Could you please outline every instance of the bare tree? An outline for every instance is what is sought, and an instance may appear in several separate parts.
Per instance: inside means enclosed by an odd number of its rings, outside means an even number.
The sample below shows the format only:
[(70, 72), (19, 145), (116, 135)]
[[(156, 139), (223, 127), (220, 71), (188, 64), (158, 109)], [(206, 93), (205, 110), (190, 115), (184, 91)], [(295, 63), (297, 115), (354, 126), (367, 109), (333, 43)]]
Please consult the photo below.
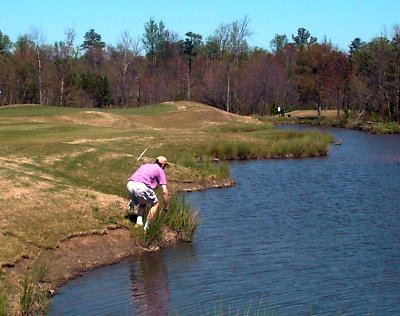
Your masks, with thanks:
[[(117, 71), (117, 87), (116, 91), (117, 97), (118, 102), (122, 104), (126, 104), (131, 97), (135, 94), (132, 91), (133, 83), (136, 83), (137, 88), (136, 91), (136, 103), (139, 104), (140, 102), (140, 80), (138, 72), (133, 69), (135, 60), (140, 54), (142, 50), (139, 38), (133, 39), (127, 30), (121, 36), (119, 41), (117, 45), (116, 51), (119, 56), (119, 65)], [(133, 78), (135, 82), (128, 81), (128, 74), (131, 74)]]
[(395, 89), (395, 103), (394, 114), (396, 119), (400, 122), (400, 115), (399, 111), (400, 103), (400, 25), (396, 24), (393, 28), (393, 42), (392, 40), (395, 50), (395, 80), (394, 78), (395, 85), (394, 83)]
[(64, 106), (66, 104), (65, 95), (65, 87), (66, 79), (69, 73), (71, 66), (71, 61), (73, 56), (74, 50), (75, 31), (74, 29), (70, 28), (65, 31), (66, 38), (64, 42), (55, 43), (55, 56), (56, 60), (55, 61), (56, 67), (58, 71), (60, 83), (59, 98), (59, 102), (60, 106)]
[(34, 27), (31, 28), (30, 38), (31, 40), (34, 44), (35, 51), (37, 56), (37, 74), (38, 78), (39, 94), (39, 104), (43, 105), (43, 84), (42, 75), (43, 71), (42, 66), (42, 50), (44, 43), (44, 37), (43, 33), (40, 28)]
[(240, 57), (244, 55), (248, 48), (247, 39), (252, 34), (248, 28), (250, 20), (246, 17), (239, 21), (232, 22), (228, 28), (228, 32), (227, 55), (227, 89), (226, 106), (226, 110), (228, 113), (231, 109), (231, 70), (233, 64), (238, 65), (239, 63)]
[(239, 62), (239, 57), (244, 55), (248, 49), (247, 39), (252, 35), (252, 32), (248, 29), (250, 21), (247, 16), (241, 20), (232, 22), (230, 35), (229, 42), (229, 49), (233, 59), (236, 64), (240, 63)]

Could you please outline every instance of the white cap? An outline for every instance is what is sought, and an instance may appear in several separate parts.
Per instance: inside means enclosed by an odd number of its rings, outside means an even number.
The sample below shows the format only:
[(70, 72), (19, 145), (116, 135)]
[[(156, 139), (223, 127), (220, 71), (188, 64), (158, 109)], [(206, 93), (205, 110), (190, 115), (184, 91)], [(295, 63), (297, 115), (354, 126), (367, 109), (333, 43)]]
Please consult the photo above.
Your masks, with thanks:
[(158, 161), (160, 163), (166, 165), (168, 165), (167, 160), (167, 158), (163, 156), (159, 156), (156, 158), (156, 162)]

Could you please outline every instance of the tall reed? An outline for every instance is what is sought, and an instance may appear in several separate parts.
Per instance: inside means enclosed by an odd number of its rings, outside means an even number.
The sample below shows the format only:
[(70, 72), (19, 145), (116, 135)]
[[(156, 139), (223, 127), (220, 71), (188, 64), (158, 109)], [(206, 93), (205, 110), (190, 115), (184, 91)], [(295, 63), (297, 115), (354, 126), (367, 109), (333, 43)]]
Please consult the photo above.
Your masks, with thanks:
[(6, 315), (7, 303), (7, 290), (4, 279), (5, 279), (5, 275), (4, 271), (0, 268), (0, 316)]
[(6, 289), (0, 288), (0, 316), (4, 316), (6, 315), (7, 303), (7, 296), (5, 290)]
[(178, 240), (187, 242), (191, 241), (194, 235), (198, 222), (195, 211), (194, 213), (186, 199), (178, 195), (174, 194), (170, 196), (169, 203), (169, 207), (168, 211), (164, 213), (161, 205), (159, 211), (155, 217), (151, 221), (148, 229), (144, 232), (143, 227), (131, 226), (131, 232), (135, 239), (147, 246), (156, 245), (162, 242), (164, 228), (167, 228), (177, 234)]
[(169, 202), (169, 211), (162, 216), (165, 223), (171, 227), (174, 231), (178, 233), (181, 240), (188, 242), (192, 241), (194, 234), (198, 224), (197, 213), (192, 210), (187, 200), (181, 195), (172, 195)]
[(19, 304), (22, 315), (41, 314), (45, 311), (48, 304), (49, 304), (50, 300), (47, 293), (40, 287), (40, 283), (44, 281), (44, 278), (47, 272), (48, 267), (47, 263), (39, 261), (35, 261), (31, 268), (31, 270), (27, 273), (24, 276), (21, 289), (20, 296)]
[(194, 169), (200, 172), (201, 175), (205, 176), (211, 174), (215, 175), (219, 179), (225, 179), (229, 178), (230, 174), (230, 170), (228, 164), (224, 162), (219, 162), (217, 163), (212, 161), (210, 156), (203, 156), (199, 158), (195, 158), (191, 155), (187, 154), (181, 156), (177, 161), (177, 163), (186, 167)]
[(21, 290), (20, 299), (19, 301), (20, 309), (23, 315), (29, 314), (32, 309), (33, 308), (35, 287), (34, 282), (30, 276), (26, 274), (23, 279)]

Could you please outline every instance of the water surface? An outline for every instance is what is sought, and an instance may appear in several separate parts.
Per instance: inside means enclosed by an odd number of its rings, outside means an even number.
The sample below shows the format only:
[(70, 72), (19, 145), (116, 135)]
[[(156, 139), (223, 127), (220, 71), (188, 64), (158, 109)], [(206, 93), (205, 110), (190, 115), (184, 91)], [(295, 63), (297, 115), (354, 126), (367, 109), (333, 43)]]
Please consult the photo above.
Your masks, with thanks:
[[(233, 315), (239, 312), (274, 311), (274, 315), (307, 315), (311, 311), (313, 315), (400, 315), (400, 135), (373, 135), (341, 129), (328, 129), (338, 139), (342, 139), (342, 146), (332, 145), (328, 157), (308, 159), (295, 159), (237, 162), (231, 163), (232, 177), (239, 183), (234, 187), (186, 194), (192, 206), (198, 210), (201, 221), (193, 243), (166, 249), (158, 253), (129, 258), (119, 264), (90, 272), (60, 288), (60, 294), (54, 297), (49, 315), (164, 315), (171, 314), (186, 315), (215, 314), (222, 307)], [(288, 128), (305, 129), (302, 125)]]

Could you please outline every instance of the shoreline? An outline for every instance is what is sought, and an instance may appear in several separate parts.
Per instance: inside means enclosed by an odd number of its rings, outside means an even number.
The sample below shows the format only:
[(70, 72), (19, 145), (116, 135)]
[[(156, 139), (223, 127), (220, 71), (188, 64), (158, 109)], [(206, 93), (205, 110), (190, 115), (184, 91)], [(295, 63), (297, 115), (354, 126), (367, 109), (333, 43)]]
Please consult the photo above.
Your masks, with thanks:
[[(43, 249), (36, 258), (23, 255), (11, 262), (7, 263), (2, 263), (1, 267), (5, 273), (6, 279), (8, 281), (10, 292), (8, 296), (8, 311), (12, 314), (18, 314), (19, 310), (19, 293), (23, 277), (29, 272), (35, 262), (42, 262), (46, 265), (47, 269), (45, 276), (39, 283), (41, 294), (50, 298), (57, 294), (58, 288), (89, 271), (106, 266), (116, 264), (131, 256), (154, 252), (181, 242), (173, 231), (164, 231), (163, 238), (161, 244), (149, 247), (145, 247), (135, 242), (132, 238), (130, 230), (122, 225), (109, 225), (104, 229), (72, 234), (61, 240), (55, 249)], [(170, 186), (174, 187), (180, 192), (192, 192), (218, 188), (224, 188), (232, 186), (236, 184), (232, 179), (218, 181), (216, 180), (203, 184), (192, 182), (171, 183)]]
[[(215, 188), (223, 188), (235, 185), (226, 166), (214, 168), (212, 162), (222, 160), (255, 160), (316, 157), (327, 156), (331, 136), (322, 134), (314, 139), (305, 133), (289, 133), (272, 130), (272, 126), (264, 125), (258, 119), (240, 116), (195, 102), (173, 102), (169, 105), (178, 111), (165, 112), (163, 105), (156, 105), (143, 112), (132, 109), (128, 111), (97, 111), (93, 109), (67, 113), (63, 109), (37, 106), (10, 109), (2, 119), (7, 124), (1, 129), (13, 136), (2, 144), (6, 154), (3, 159), (2, 180), (5, 198), (2, 202), (3, 230), (0, 234), (3, 250), (0, 265), (0, 312), (4, 309), (4, 296), (7, 300), (7, 314), (18, 314), (25, 312), (44, 312), (49, 295), (55, 295), (57, 287), (89, 270), (121, 261), (128, 256), (158, 250), (158, 246), (149, 249), (143, 247), (141, 231), (136, 231), (126, 211), (127, 197), (122, 182), (128, 175), (127, 170), (135, 169), (139, 163), (133, 159), (151, 142), (153, 146), (143, 161), (147, 162), (160, 151), (168, 157), (175, 157), (176, 164), (171, 164), (169, 186), (171, 192), (191, 192)], [(182, 231), (174, 232), (164, 228), (156, 233), (158, 242), (152, 244), (162, 247), (186, 241)], [(31, 288), (38, 292), (24, 305), (24, 295)], [(197, 166), (197, 160), (204, 155), (208, 158)]]
[[(39, 284), (41, 294), (50, 298), (57, 294), (58, 289), (65, 284), (89, 271), (106, 266), (116, 264), (130, 256), (141, 255), (163, 249), (181, 242), (173, 231), (165, 232), (161, 244), (147, 248), (136, 243), (132, 238), (130, 230), (122, 225), (109, 225), (105, 229), (74, 233), (62, 239), (54, 249), (43, 249), (36, 258), (23, 255), (9, 263), (3, 263), (1, 267), (4, 271), (12, 291), (8, 296), (8, 309), (11, 314), (18, 314), (19, 308), (19, 293), (23, 277), (29, 272), (36, 261), (45, 263), (47, 267), (46, 275)], [(205, 183), (200, 183), (193, 181), (170, 182), (170, 187), (179, 192), (186, 193), (214, 189), (219, 189), (233, 186), (237, 183), (230, 178), (222, 180), (210, 180)], [(305, 158), (287, 154), (285, 157), (259, 157), (251, 160), (297, 158)]]
[(275, 124), (283, 124), (292, 125), (296, 124), (301, 125), (317, 126), (326, 127), (340, 128), (357, 131), (363, 132), (368, 134), (385, 135), (396, 134), (400, 134), (400, 123), (384, 123), (368, 121), (366, 122), (343, 122), (339, 120), (330, 120), (308, 119), (288, 118), (290, 117), (276, 120), (271, 123)]

